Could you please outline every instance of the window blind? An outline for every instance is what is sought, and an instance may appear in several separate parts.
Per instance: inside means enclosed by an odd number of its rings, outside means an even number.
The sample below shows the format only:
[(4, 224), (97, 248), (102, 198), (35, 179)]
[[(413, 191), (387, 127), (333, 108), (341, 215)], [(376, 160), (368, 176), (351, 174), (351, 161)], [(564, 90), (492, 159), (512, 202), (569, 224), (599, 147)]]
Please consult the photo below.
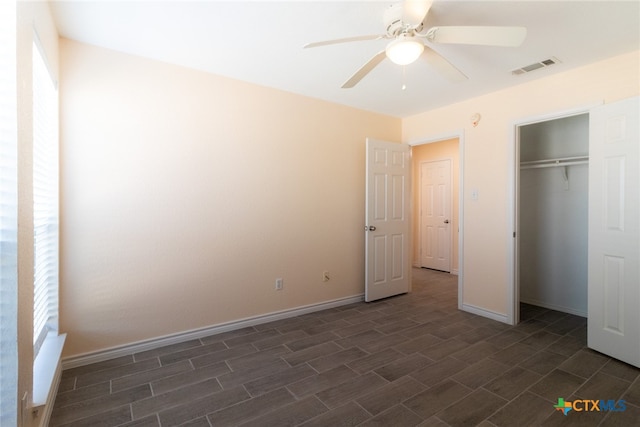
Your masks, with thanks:
[(56, 85), (52, 79), (43, 56), (37, 42), (34, 42), (33, 49), (33, 188), (34, 210), (34, 322), (34, 355), (36, 355), (48, 332), (58, 330), (58, 97)]
[(16, 1), (0, 1), (0, 426), (17, 425), (17, 304), (17, 116), (16, 33)]

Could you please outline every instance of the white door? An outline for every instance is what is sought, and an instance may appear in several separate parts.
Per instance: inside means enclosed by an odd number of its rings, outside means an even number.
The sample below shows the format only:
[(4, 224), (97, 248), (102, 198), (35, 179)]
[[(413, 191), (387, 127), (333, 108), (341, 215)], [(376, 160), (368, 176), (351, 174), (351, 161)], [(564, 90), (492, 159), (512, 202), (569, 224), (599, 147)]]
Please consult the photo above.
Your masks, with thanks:
[(451, 254), (451, 160), (441, 160), (440, 161), (426, 162), (421, 163), (420, 168), (420, 252), (421, 266), (428, 268), (450, 272)]
[(588, 268), (588, 347), (640, 368), (640, 172), (639, 99), (638, 97), (595, 108), (590, 115), (589, 207)]
[(366, 139), (366, 187), (365, 250), (366, 254), (365, 269), (365, 301), (371, 301), (408, 292), (410, 280), (409, 237), (410, 228), (409, 219), (410, 149), (409, 145)]

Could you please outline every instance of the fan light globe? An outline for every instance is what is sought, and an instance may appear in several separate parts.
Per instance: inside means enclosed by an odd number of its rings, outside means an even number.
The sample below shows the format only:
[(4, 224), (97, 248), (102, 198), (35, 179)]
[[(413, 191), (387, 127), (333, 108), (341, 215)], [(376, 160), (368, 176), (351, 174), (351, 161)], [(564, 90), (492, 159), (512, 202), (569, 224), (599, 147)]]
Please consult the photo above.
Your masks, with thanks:
[(390, 43), (389, 44), (386, 49), (386, 55), (393, 63), (400, 65), (407, 65), (412, 63), (417, 60), (424, 50), (424, 44), (419, 40), (412, 36), (401, 35), (395, 40)]

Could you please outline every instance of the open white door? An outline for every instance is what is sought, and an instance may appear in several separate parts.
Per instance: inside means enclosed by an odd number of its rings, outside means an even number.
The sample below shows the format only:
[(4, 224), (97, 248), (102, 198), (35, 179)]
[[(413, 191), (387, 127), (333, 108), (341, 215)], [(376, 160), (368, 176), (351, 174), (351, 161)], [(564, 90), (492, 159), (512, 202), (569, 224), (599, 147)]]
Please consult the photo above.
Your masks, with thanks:
[(588, 300), (588, 347), (640, 368), (640, 167), (639, 102), (640, 98), (636, 97), (593, 109), (590, 114), (589, 177)]
[(409, 259), (409, 236), (410, 230), (409, 217), (410, 149), (409, 145), (366, 139), (366, 227), (365, 250), (366, 254), (365, 269), (365, 298), (367, 302), (407, 292), (409, 291), (410, 270)]

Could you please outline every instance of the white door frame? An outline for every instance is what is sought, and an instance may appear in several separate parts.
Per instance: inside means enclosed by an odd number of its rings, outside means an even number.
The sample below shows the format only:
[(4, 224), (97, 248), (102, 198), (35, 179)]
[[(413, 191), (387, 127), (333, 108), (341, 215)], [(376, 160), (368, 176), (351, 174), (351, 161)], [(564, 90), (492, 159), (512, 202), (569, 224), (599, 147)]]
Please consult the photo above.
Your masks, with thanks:
[(507, 245), (509, 262), (507, 264), (508, 292), (507, 317), (507, 324), (516, 325), (520, 319), (520, 311), (519, 307), (520, 297), (519, 292), (518, 257), (518, 210), (519, 202), (518, 198), (519, 176), (519, 127), (532, 124), (565, 118), (582, 114), (589, 114), (592, 108), (602, 104), (605, 102), (598, 102), (576, 108), (523, 118), (512, 122), (510, 136), (508, 159), (509, 159), (509, 175), (507, 207), (509, 211), (507, 215), (508, 221), (508, 237), (509, 241)]
[[(450, 173), (450, 178), (449, 211), (451, 216), (450, 220), (450, 224), (452, 223), (453, 215), (453, 159), (449, 157), (440, 158), (436, 158), (420, 162), (419, 167), (422, 172), (422, 166), (428, 163), (435, 163), (445, 161), (449, 161)], [(450, 226), (449, 229), (450, 236), (449, 237), (449, 273), (455, 274), (453, 268), (453, 230)], [(418, 229), (419, 241), (418, 246), (422, 255), (422, 241), (423, 225), (422, 216), (419, 214), (418, 221)], [(420, 180), (418, 184), (418, 198), (417, 202), (420, 209), (422, 205), (422, 177), (420, 172)], [(422, 267), (422, 256), (420, 256), (419, 262)], [(458, 228), (461, 226), (458, 220)]]
[[(452, 139), (458, 139), (459, 144), (458, 165), (459, 169), (458, 194), (459, 203), (458, 216), (458, 226), (459, 230), (458, 237), (458, 308), (462, 310), (463, 306), (464, 278), (463, 246), (464, 238), (464, 146), (464, 129), (460, 129), (452, 132), (438, 135), (434, 135), (408, 142), (411, 147), (416, 146), (439, 142)], [(414, 212), (414, 206), (417, 201), (413, 200), (413, 193), (412, 191), (410, 212)], [(411, 236), (415, 236), (415, 230), (412, 230)]]

